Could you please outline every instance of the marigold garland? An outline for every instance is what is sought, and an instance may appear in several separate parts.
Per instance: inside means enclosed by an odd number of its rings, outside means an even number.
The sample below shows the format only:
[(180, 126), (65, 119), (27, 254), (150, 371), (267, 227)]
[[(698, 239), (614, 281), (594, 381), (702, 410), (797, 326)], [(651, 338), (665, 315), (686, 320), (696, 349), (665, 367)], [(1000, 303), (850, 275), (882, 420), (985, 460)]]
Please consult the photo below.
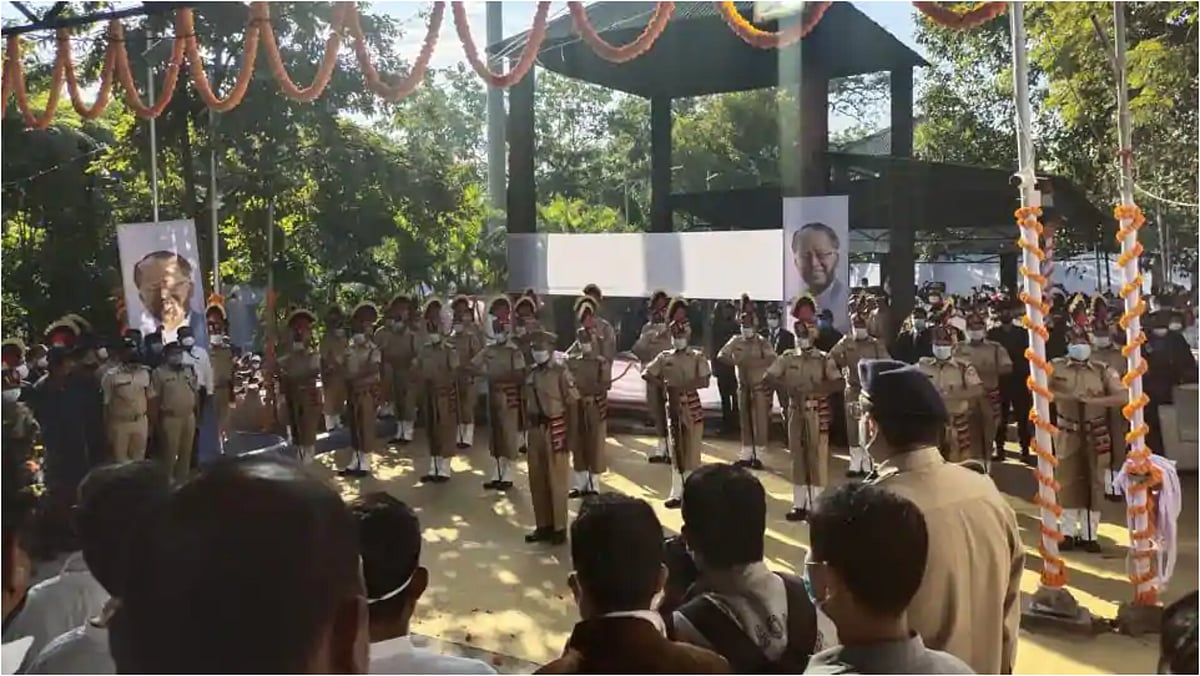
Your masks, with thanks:
[(573, 1), (567, 3), (575, 30), (597, 55), (603, 59), (614, 63), (624, 63), (640, 56), (650, 49), (661, 35), (674, 12), (675, 2), (658, 2), (653, 15), (640, 35), (628, 44), (618, 47), (604, 40), (591, 24), (587, 16), (586, 10), (582, 2)]
[(260, 2), (255, 4), (262, 5), (261, 40), (266, 53), (267, 62), (275, 79), (284, 95), (298, 102), (310, 103), (320, 96), (330, 81), (337, 64), (337, 56), (341, 46), (343, 29), (345, 28), (347, 12), (356, 12), (353, 2), (339, 2), (334, 4), (330, 27), (330, 34), (326, 40), (324, 51), (311, 85), (302, 88), (296, 85), (289, 75), (283, 62), (270, 19), (269, 4)]
[(437, 41), (444, 15), (445, 1), (434, 2), (424, 42), (408, 76), (394, 85), (385, 82), (372, 63), (357, 11), (351, 2), (347, 17), (347, 28), (354, 40), (353, 45), (359, 65), (363, 71), (367, 87), (386, 100), (397, 101), (411, 94), (423, 81)]
[(517, 62), (507, 73), (500, 74), (493, 72), (481, 58), (471, 34), (464, 3), (456, 0), (452, 5), (456, 31), (463, 46), (464, 52), (473, 69), (492, 87), (507, 88), (521, 81), (533, 65), (541, 45), (545, 38), (547, 20), (550, 3), (545, 1), (538, 3), (532, 26), (525, 45)]
[(807, 36), (822, 19), (833, 2), (814, 2), (806, 3), (806, 9), (801, 21), (776, 32), (760, 30), (741, 15), (734, 2), (723, 1), (716, 3), (722, 17), (734, 33), (749, 45), (762, 49), (775, 49), (789, 46)]
[(945, 27), (958, 30), (974, 28), (1000, 16), (1007, 11), (1007, 2), (985, 2), (978, 6), (964, 12), (959, 12), (935, 2), (915, 2), (911, 3), (929, 19)]

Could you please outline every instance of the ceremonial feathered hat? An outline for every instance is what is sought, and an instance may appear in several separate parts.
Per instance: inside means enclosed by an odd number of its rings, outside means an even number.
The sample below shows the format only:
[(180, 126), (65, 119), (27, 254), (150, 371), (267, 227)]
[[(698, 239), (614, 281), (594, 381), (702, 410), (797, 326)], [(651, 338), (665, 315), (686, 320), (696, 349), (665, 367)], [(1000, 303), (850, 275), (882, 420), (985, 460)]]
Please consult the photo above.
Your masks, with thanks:
[(355, 326), (364, 325), (367, 327), (373, 326), (379, 317), (379, 311), (376, 305), (370, 302), (362, 302), (354, 308), (351, 314), (351, 321)]
[(740, 324), (744, 327), (754, 327), (757, 323), (757, 315), (754, 304), (749, 295), (744, 293), (739, 300), (738, 311)]
[(0, 357), (5, 365), (15, 367), (24, 361), (25, 349), (24, 343), (18, 338), (9, 338), (0, 343)]
[(1072, 298), (1067, 307), (1067, 314), (1070, 319), (1070, 325), (1068, 329), (1069, 339), (1087, 341), (1089, 337), (1090, 320), (1089, 313), (1090, 306), (1087, 297), (1081, 293), (1077, 293)]
[(316, 322), (316, 317), (310, 310), (302, 308), (296, 308), (287, 317), (285, 324), (289, 330), (306, 335), (310, 334), (312, 325)]
[(69, 348), (74, 346), (79, 336), (79, 330), (76, 323), (65, 317), (63, 317), (49, 325), (45, 331), (45, 343), (51, 347), (60, 347)]
[(686, 336), (690, 331), (690, 324), (688, 316), (689, 304), (685, 298), (681, 297), (676, 297), (669, 302), (666, 309), (666, 316), (673, 336)]

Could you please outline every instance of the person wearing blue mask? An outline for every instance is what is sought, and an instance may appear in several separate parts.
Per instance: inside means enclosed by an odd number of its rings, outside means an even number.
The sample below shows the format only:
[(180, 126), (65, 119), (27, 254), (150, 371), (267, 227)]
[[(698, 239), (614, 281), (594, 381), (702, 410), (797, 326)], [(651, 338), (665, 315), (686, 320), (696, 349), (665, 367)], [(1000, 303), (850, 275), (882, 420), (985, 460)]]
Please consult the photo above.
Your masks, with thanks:
[(819, 498), (809, 518), (811, 548), (804, 565), (804, 582), (811, 599), (836, 625), (840, 644), (817, 653), (809, 661), (805, 674), (974, 674), (967, 664), (950, 653), (928, 648), (908, 622), (907, 611), (921, 584), (927, 563), (929, 539), (925, 518), (914, 503), (879, 486), (848, 482)]

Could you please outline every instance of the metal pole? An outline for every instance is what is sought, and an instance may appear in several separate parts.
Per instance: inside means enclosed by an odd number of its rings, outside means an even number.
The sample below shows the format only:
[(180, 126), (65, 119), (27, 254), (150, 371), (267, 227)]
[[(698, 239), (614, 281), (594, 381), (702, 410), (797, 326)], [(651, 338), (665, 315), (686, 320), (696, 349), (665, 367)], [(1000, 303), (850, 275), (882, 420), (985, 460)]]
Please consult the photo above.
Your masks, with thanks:
[[(157, 151), (156, 118), (152, 116), (149, 120), (149, 133), (152, 201), (153, 215), (153, 222), (157, 223), (160, 219), (159, 206)], [(153, 65), (147, 64), (147, 93), (149, 106), (153, 107), (155, 103), (155, 94), (154, 71)]]
[[(495, 215), (506, 208), (506, 119), (504, 100), (504, 90), (494, 87), (488, 87), (487, 92), (488, 189), (489, 203), (494, 213), (488, 220), (488, 232), (494, 232), (505, 220)], [(491, 1), (486, 3), (486, 28), (488, 44), (495, 44), (503, 39), (502, 2)], [(490, 67), (498, 71), (502, 66), (502, 60), (497, 57), (490, 60)]]
[[(1050, 419), (1049, 400), (1043, 393), (1048, 391), (1048, 374), (1037, 363), (1045, 364), (1045, 328), (1043, 286), (1046, 282), (1040, 273), (1041, 267), (1037, 253), (1040, 247), (1036, 212), (1023, 211), (1019, 221), (1022, 243), (1022, 274), (1027, 313), (1026, 319), (1032, 361), (1030, 390), (1032, 395), (1035, 428), (1034, 449), (1038, 456), (1037, 472), (1040, 476), (1037, 500), (1043, 525), (1039, 548), (1043, 554), (1042, 589), (1062, 592), (1066, 581), (1065, 566), (1059, 555), (1057, 538), (1050, 535), (1059, 533), (1057, 497), (1054, 487), (1054, 470), (1049, 423)], [(1040, 210), (1041, 196), (1036, 187), (1035, 158), (1032, 136), (1026, 37), (1023, 21), (1023, 2), (1012, 2), (1009, 11), (1012, 42), (1014, 86), (1017, 120), (1018, 173), (1022, 208)]]
[(210, 202), (212, 262), (212, 285), (213, 293), (220, 294), (220, 282), (219, 265), (220, 261), (218, 220), (219, 214), (217, 180), (215, 113), (210, 108), (209, 113), (210, 145)]

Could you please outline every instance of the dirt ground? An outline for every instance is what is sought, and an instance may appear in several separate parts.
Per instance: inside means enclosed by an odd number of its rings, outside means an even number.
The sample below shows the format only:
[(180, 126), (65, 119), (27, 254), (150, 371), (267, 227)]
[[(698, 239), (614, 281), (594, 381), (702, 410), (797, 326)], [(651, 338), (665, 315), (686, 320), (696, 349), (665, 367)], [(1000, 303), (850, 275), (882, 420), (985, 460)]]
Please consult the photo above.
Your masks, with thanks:
[[(347, 461), (345, 450), (322, 455), (314, 468), (350, 498), (362, 492), (386, 491), (408, 503), (419, 513), (426, 534), (422, 561), (430, 570), (430, 585), (419, 608), (414, 631), (429, 637), (444, 650), (473, 654), (492, 661), (503, 671), (525, 671), (558, 655), (578, 615), (565, 581), (570, 568), (569, 548), (526, 544), (521, 537), (534, 526), (523, 461), (517, 464), (516, 487), (504, 495), (482, 489), (490, 463), (481, 429), (476, 446), (453, 459), (454, 480), (442, 485), (421, 485), (418, 481), (428, 462), (421, 440), (374, 457), (375, 476), (364, 480), (338, 479), (331, 468)], [(1089, 638), (1022, 631), (1018, 648), (1017, 673), (1143, 673), (1155, 670), (1158, 636), (1136, 638), (1108, 633)], [(1100, 618), (1115, 618), (1118, 603), (1130, 598), (1132, 589), (1124, 574), (1127, 535), (1122, 504), (1105, 503), (1100, 533), (1104, 554), (1068, 553), (1069, 589), (1080, 603)], [(661, 507), (669, 486), (668, 468), (645, 461), (654, 440), (641, 436), (619, 434), (609, 438), (610, 471), (603, 476), (602, 489), (644, 498), (654, 505), (665, 527), (678, 531), (681, 514)], [(791, 500), (786, 450), (775, 448), (766, 457), (767, 470), (759, 473), (769, 495), (766, 557), (771, 568), (792, 572), (803, 562), (808, 542), (807, 525), (783, 520)], [(1028, 498), (1036, 491), (1031, 469), (1013, 460), (993, 467), (993, 476), (1018, 514), (1028, 558), (1021, 589), (1028, 594), (1036, 590), (1041, 563), (1036, 547), (1037, 515)], [(1197, 587), (1197, 554), (1196, 475), (1182, 477), (1186, 506), (1179, 525), (1179, 557), (1174, 578), (1164, 595), (1168, 602)], [(733, 460), (737, 450), (737, 441), (706, 439), (704, 462)], [(841, 480), (847, 457), (835, 456), (831, 475)]]

